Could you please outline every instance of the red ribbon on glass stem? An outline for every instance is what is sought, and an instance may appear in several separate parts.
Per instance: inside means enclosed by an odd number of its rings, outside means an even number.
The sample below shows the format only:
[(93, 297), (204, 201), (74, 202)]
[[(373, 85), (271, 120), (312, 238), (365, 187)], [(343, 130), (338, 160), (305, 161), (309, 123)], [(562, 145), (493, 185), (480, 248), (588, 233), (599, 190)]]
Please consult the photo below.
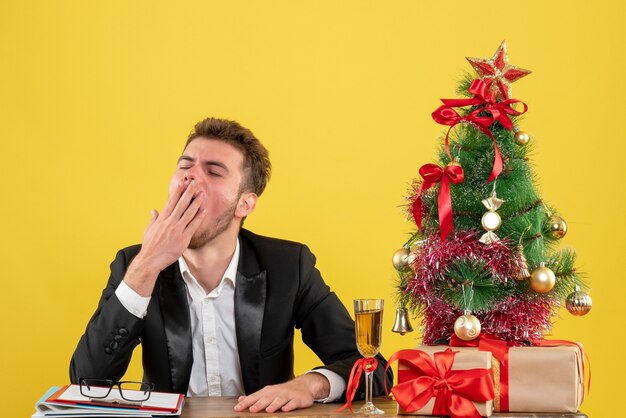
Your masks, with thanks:
[(457, 184), (461, 183), (464, 179), (464, 173), (462, 167), (456, 163), (451, 163), (447, 167), (443, 168), (435, 164), (426, 164), (421, 167), (419, 171), (420, 175), (423, 179), (412, 207), (413, 216), (419, 231), (422, 232), (422, 204), (421, 193), (441, 182), (438, 196), (438, 212), (440, 227), (440, 237), (443, 242), (453, 229), (453, 218), (452, 205), (450, 193), (450, 182)]
[[(527, 104), (515, 99), (508, 99), (501, 102), (497, 102), (494, 94), (489, 92), (489, 84), (482, 80), (474, 80), (468, 90), (475, 97), (464, 99), (440, 99), (444, 104), (435, 110), (432, 114), (433, 119), (440, 124), (449, 126), (445, 140), (445, 148), (448, 156), (452, 159), (449, 149), (449, 134), (452, 128), (461, 122), (466, 122), (471, 124), (489, 137), (492, 141), (494, 149), (494, 161), (488, 182), (495, 180), (502, 171), (503, 166), (500, 152), (495, 139), (489, 128), (495, 121), (499, 121), (505, 129), (511, 130), (513, 125), (509, 115), (517, 116), (527, 112)], [(479, 106), (463, 118), (453, 107)], [(524, 111), (518, 111), (510, 106), (515, 103), (523, 103)]]
[[(359, 385), (361, 376), (363, 371), (372, 372), (377, 369), (378, 363), (376, 358), (361, 358), (356, 361), (351, 370), (346, 390), (346, 404), (345, 404), (334, 412), (339, 412), (348, 407), (352, 413), (352, 400), (353, 400)], [(365, 385), (369, 384), (366, 380)]]
[(417, 373), (417, 377), (398, 384), (392, 388), (392, 392), (398, 404), (406, 411), (413, 412), (423, 407), (431, 398), (435, 398), (432, 415), (442, 415), (454, 418), (479, 418), (480, 415), (471, 401), (485, 402), (494, 398), (494, 386), (490, 369), (451, 370), (456, 352), (448, 348), (445, 352), (435, 353), (434, 360), (425, 352), (417, 350), (401, 350), (393, 354), (388, 361), (387, 369), (395, 360), (401, 361), (411, 370)]

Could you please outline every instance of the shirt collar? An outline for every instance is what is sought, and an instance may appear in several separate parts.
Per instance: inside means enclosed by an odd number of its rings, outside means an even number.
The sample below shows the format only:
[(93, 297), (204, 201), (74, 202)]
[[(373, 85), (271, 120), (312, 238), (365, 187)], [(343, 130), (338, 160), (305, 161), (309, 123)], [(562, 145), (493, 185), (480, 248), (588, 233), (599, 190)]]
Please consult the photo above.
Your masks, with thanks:
[[(237, 238), (236, 247), (230, 262), (221, 279), (218, 285), (211, 293), (218, 291), (223, 287), (226, 281), (230, 282), (230, 283), (234, 289), (236, 282), (237, 268), (239, 263), (240, 253), (240, 244)], [(199, 290), (204, 295), (206, 294), (191, 272), (183, 256), (180, 256), (178, 260), (179, 269), (183, 278), (188, 287), (192, 287)]]

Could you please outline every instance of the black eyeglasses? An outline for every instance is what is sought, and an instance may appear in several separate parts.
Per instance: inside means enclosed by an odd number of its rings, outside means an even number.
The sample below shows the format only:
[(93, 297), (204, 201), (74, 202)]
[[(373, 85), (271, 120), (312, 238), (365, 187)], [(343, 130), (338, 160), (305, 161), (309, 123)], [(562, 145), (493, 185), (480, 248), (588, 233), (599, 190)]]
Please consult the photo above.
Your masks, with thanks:
[(122, 399), (131, 402), (142, 402), (148, 400), (155, 385), (150, 383), (131, 381), (115, 381), (107, 379), (85, 378), (80, 378), (79, 381), (81, 395), (93, 399), (103, 399), (108, 397), (113, 387), (117, 386)]

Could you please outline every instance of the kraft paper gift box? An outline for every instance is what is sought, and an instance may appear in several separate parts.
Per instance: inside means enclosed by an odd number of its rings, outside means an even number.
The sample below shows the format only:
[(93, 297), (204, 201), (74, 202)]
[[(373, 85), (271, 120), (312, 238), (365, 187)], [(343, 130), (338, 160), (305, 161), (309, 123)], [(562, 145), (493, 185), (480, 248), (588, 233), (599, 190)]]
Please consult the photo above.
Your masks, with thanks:
[[(531, 347), (513, 347), (509, 348), (508, 369), (508, 376), (509, 412), (545, 412), (572, 413), (577, 412), (584, 398), (584, 380), (582, 352), (578, 347), (570, 345)], [(496, 410), (502, 410), (500, 400), (496, 397)], [(494, 376), (496, 387), (502, 389), (502, 383)]]
[[(397, 355), (403, 352), (407, 352), (419, 350), (425, 353), (432, 359), (435, 353), (440, 353), (450, 348), (456, 353), (452, 365), (451, 370), (458, 371), (462, 370), (483, 369), (488, 371), (487, 375), (489, 385), (493, 385), (493, 381), (491, 377), (492, 359), (492, 354), (488, 352), (471, 349), (443, 346), (421, 346), (414, 350), (402, 350), (391, 357), (389, 363), (393, 362)], [(399, 414), (415, 415), (433, 415), (433, 411), (435, 404), (435, 397), (431, 398), (423, 407), (413, 411), (407, 411), (400, 406), (400, 403), (406, 403), (398, 399), (396, 389), (401, 383), (408, 382), (422, 375), (411, 368), (401, 355), (396, 358), (399, 360), (398, 367), (398, 383), (392, 391), (399, 402), (398, 411)], [(478, 413), (483, 417), (488, 417), (492, 415), (493, 409), (493, 400), (485, 401), (471, 401)]]
[[(584, 398), (584, 371), (582, 346), (572, 342), (543, 340), (537, 343), (544, 346), (522, 347), (507, 347), (504, 342), (488, 337), (482, 340), (475, 342), (485, 351), (489, 346), (493, 351), (493, 373), (495, 389), (494, 411), (505, 412), (569, 413), (577, 412)], [(479, 347), (451, 347), (456, 350), (464, 350), (478, 351)], [(503, 364), (503, 351), (508, 353), (507, 363)]]

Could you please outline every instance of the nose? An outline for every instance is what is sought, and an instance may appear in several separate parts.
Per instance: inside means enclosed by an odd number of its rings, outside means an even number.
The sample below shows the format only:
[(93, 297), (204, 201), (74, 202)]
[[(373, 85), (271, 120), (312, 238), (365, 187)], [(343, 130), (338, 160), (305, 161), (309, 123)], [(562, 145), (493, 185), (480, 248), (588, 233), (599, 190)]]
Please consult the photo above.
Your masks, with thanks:
[(189, 183), (193, 180), (199, 181), (200, 177), (198, 171), (197, 173), (198, 167), (199, 166), (195, 165), (186, 170), (184, 174), (184, 181), (185, 183)]
[(192, 180), (196, 178), (195, 174), (190, 172), (191, 171), (187, 171), (186, 173), (185, 171), (184, 179), (185, 183), (189, 183)]

